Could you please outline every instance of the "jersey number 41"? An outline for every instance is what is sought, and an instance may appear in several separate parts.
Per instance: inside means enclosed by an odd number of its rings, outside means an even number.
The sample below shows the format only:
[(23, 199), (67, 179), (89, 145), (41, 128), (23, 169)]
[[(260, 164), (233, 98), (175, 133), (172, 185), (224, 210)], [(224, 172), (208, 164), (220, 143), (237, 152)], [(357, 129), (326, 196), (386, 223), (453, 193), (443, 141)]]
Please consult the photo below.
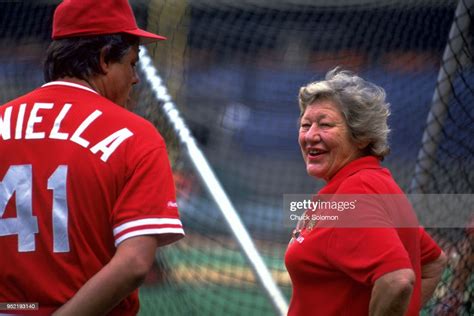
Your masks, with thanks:
[[(35, 234), (39, 233), (37, 216), (33, 216), (32, 199), (33, 194), (32, 175), (32, 165), (11, 165), (0, 184), (0, 236), (18, 235), (18, 252), (28, 252), (35, 251)], [(48, 190), (53, 190), (52, 217), (53, 239), (53, 252), (69, 252), (69, 243), (67, 226), (68, 224), (68, 210), (66, 186), (67, 174), (68, 169), (67, 165), (59, 165), (49, 178), (47, 184)], [(16, 214), (16, 218), (3, 218), (4, 213), (7, 205), (15, 192)]]

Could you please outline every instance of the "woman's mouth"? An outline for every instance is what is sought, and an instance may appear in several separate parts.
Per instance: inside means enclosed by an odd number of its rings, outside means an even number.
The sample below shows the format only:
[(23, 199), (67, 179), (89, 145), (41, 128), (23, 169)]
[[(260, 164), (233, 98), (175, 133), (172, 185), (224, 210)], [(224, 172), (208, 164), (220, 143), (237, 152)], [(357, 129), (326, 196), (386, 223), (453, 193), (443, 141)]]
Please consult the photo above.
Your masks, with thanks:
[(309, 149), (307, 152), (307, 156), (309, 160), (313, 160), (317, 159), (327, 152), (327, 151), (320, 149)]

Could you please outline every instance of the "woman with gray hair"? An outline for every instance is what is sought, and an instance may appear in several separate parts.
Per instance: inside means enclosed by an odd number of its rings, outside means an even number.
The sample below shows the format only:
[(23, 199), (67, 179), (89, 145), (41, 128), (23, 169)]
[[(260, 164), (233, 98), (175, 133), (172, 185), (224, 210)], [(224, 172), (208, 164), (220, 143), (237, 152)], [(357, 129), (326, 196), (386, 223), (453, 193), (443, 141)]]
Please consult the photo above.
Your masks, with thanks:
[[(418, 315), (421, 307), (429, 300), (438, 282), (446, 263), (446, 257), (438, 246), (425, 231), (416, 224), (398, 225), (397, 218), (415, 217), (414, 212), (403, 203), (374, 203), (370, 196), (398, 195), (406, 198), (388, 170), (382, 167), (380, 163), (389, 152), (387, 119), (390, 113), (384, 89), (348, 71), (342, 71), (337, 68), (327, 73), (326, 80), (311, 83), (301, 88), (299, 95), (300, 117), (299, 142), (308, 175), (327, 181), (315, 199), (324, 200), (328, 195), (333, 202), (342, 196), (365, 197), (355, 201), (358, 207), (350, 212), (342, 212), (330, 218), (343, 218), (339, 223), (324, 223), (324, 216), (313, 216), (322, 213), (320, 209), (306, 212), (301, 227), (296, 228), (285, 257), (285, 262), (293, 284), (293, 292), (288, 315)], [(361, 218), (371, 220), (361, 224)]]

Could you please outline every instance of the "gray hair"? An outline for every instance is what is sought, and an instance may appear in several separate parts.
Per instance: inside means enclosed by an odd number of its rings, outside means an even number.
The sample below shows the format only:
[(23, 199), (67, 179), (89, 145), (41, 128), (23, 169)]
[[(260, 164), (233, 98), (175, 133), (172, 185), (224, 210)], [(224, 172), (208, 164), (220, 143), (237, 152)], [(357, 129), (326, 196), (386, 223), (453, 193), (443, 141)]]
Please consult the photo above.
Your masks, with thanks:
[(365, 150), (370, 154), (378, 157), (382, 159), (391, 152), (388, 142), (388, 135), (390, 131), (387, 123), (387, 119), (390, 114), (390, 105), (386, 101), (386, 94), (384, 89), (359, 77), (351, 72), (342, 70), (335, 68), (326, 74), (325, 80), (310, 83), (300, 88), (299, 95), (300, 118), (303, 114), (308, 106), (319, 100), (329, 100), (335, 102), (338, 106), (343, 115), (350, 130), (352, 139), (357, 143), (368, 144)]

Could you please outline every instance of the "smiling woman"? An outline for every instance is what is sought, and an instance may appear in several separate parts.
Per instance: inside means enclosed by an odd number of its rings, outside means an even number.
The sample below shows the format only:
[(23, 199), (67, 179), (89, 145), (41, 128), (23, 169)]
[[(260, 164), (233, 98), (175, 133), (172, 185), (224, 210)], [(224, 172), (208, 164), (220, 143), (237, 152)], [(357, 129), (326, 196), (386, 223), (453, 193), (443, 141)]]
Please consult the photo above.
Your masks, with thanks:
[(388, 117), (390, 114), (390, 106), (386, 101), (386, 95), (384, 89), (376, 85), (346, 71), (340, 71), (336, 68), (326, 75), (326, 81), (314, 82), (300, 89), (299, 100), (300, 114), (302, 117), (308, 106), (312, 105), (317, 101), (325, 100), (331, 102), (342, 116), (350, 131), (350, 136), (354, 142), (360, 144), (365, 150), (367, 154), (371, 154), (382, 159), (389, 154), (390, 150), (387, 138), (390, 131), (387, 122)]
[[(358, 210), (353, 220), (357, 222), (365, 218), (377, 219), (377, 226), (371, 220), (356, 228), (341, 220), (327, 227), (317, 212), (306, 211), (307, 216), (299, 224), (285, 256), (285, 262), (293, 284), (293, 292), (288, 315), (418, 315), (421, 307), (429, 299), (435, 288), (444, 267), (444, 254), (423, 229), (417, 227), (416, 221), (408, 227), (397, 227), (397, 218), (414, 216), (413, 211), (404, 202), (408, 202), (389, 171), (381, 166), (380, 162), (389, 152), (387, 138), (389, 131), (387, 120), (390, 112), (383, 89), (349, 72), (334, 69), (326, 75), (326, 80), (311, 83), (300, 89), (300, 118), (299, 143), (308, 175), (327, 181), (327, 185), (320, 190), (317, 197), (329, 196), (334, 200), (349, 195), (397, 195), (402, 197), (401, 203), (358, 202)], [(423, 275), (426, 266), (436, 267), (435, 277)]]
[(323, 99), (314, 102), (306, 109), (302, 117), (299, 132), (299, 142), (304, 159), (306, 163), (308, 175), (324, 179), (327, 181), (333, 177), (336, 172), (349, 162), (363, 155), (362, 149), (363, 144), (359, 144), (351, 138), (349, 129), (337, 105), (332, 101)]

